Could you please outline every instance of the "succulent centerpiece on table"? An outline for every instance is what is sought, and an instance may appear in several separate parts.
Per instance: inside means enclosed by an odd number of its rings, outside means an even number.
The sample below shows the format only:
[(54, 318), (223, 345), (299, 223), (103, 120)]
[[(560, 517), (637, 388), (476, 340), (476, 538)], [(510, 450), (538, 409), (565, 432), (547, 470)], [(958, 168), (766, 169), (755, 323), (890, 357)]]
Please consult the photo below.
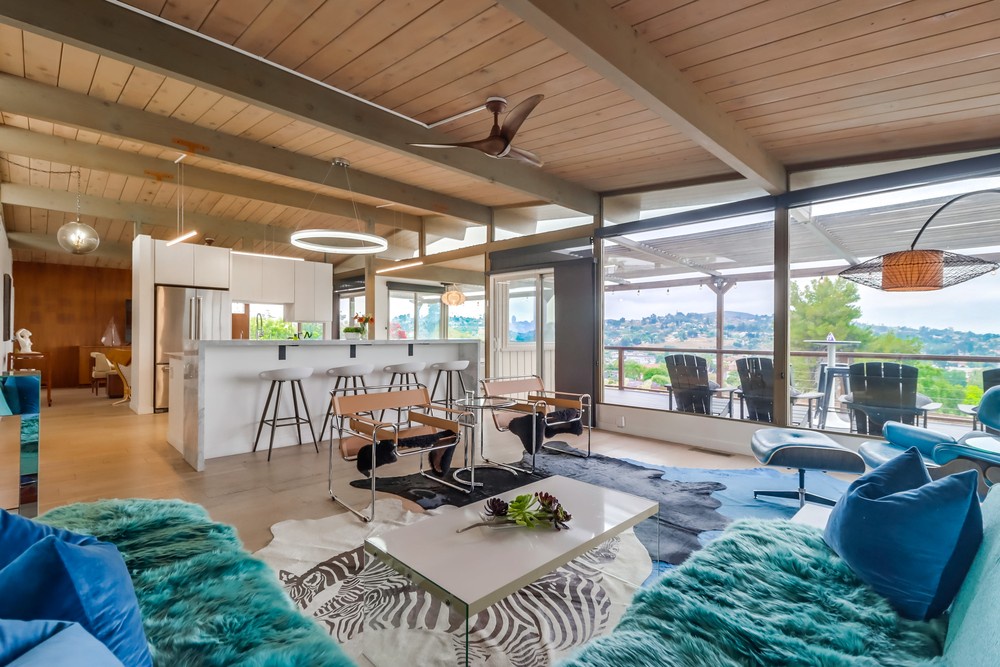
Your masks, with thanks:
[(555, 496), (545, 492), (519, 495), (509, 502), (494, 498), (488, 500), (482, 513), (483, 521), (456, 531), (461, 532), (481, 526), (515, 525), (533, 529), (538, 526), (551, 527), (557, 530), (568, 528), (568, 523), (572, 518)]

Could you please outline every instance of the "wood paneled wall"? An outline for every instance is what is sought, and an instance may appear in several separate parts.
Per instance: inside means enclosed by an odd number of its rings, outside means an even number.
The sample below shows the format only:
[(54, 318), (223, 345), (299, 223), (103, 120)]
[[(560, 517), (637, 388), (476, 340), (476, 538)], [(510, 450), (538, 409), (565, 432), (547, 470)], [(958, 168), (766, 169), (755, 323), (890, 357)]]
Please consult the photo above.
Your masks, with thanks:
[(125, 301), (131, 298), (131, 270), (125, 270), (71, 265), (13, 262), (14, 305), (14, 331), (24, 327), (32, 332), (33, 349), (50, 355), (53, 387), (72, 387), (78, 385), (78, 347), (100, 345), (100, 339), (110, 319), (114, 316), (120, 336), (125, 337)]

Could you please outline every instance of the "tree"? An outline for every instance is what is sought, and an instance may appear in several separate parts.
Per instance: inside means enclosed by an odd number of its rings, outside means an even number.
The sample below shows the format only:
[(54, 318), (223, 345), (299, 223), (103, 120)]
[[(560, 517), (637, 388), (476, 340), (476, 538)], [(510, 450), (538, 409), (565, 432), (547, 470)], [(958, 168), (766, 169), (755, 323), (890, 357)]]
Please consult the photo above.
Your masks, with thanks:
[(790, 285), (790, 336), (793, 346), (805, 340), (824, 340), (830, 332), (839, 340), (866, 340), (872, 336), (871, 331), (856, 322), (861, 315), (861, 310), (857, 303), (859, 299), (858, 286), (852, 282), (821, 277), (802, 287), (793, 281)]
[[(832, 332), (837, 340), (851, 340), (860, 341), (855, 351), (884, 352), (900, 354), (913, 354), (921, 352), (922, 344), (918, 338), (902, 338), (891, 332), (876, 334), (870, 327), (859, 322), (861, 314), (859, 287), (851, 281), (821, 277), (801, 287), (793, 282), (790, 286), (790, 340), (793, 347), (800, 345), (806, 340), (824, 340)], [(796, 358), (793, 362), (793, 374), (801, 382), (816, 381), (818, 359), (808, 359)]]

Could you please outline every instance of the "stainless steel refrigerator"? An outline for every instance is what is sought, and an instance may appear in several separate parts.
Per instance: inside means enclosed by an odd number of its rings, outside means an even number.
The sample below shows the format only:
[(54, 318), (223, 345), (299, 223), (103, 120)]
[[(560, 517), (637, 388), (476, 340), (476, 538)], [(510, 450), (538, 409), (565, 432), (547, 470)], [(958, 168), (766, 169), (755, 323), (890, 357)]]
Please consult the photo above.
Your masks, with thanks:
[(196, 352), (198, 340), (223, 340), (226, 329), (231, 327), (231, 309), (227, 307), (225, 290), (157, 285), (156, 289), (155, 306), (155, 330), (154, 409), (159, 412), (169, 408), (169, 353)]

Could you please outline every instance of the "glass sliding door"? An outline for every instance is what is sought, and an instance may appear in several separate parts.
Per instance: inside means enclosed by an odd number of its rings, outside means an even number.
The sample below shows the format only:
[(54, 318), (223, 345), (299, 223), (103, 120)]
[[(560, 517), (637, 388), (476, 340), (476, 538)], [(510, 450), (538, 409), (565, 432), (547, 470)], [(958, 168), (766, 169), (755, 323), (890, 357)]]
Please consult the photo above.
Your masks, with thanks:
[(492, 338), (493, 362), (491, 376), (498, 377), (540, 375), (547, 388), (551, 389), (554, 381), (554, 351), (555, 295), (552, 271), (497, 276), (492, 278), (493, 309), (493, 320), (496, 324)]

